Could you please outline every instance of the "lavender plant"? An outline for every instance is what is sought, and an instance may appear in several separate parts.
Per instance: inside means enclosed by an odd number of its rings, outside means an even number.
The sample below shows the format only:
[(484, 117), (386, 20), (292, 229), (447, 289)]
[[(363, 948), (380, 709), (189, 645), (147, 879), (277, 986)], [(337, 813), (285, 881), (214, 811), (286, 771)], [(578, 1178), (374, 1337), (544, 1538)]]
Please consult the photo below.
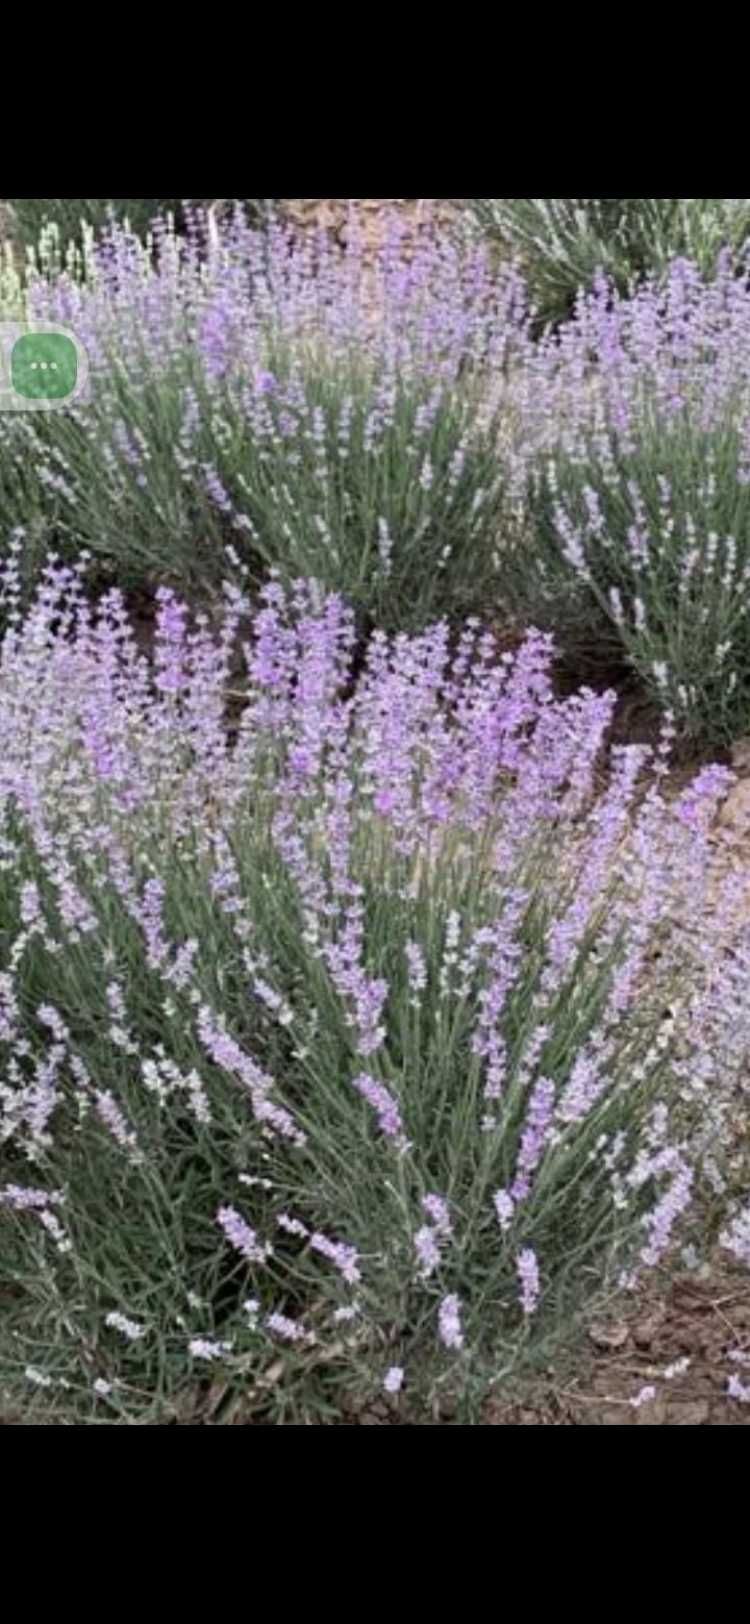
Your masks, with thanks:
[(721, 250), (742, 251), (750, 235), (750, 199), (466, 199), (468, 228), (520, 263), (527, 278), (538, 321), (556, 323), (571, 316), (579, 290), (589, 291), (598, 272), (606, 274), (622, 294), (629, 293), (642, 276), (665, 275), (673, 258), (688, 257), (705, 273), (712, 274)]
[[(583, 691), (563, 702), (551, 694), (551, 640), (534, 631), (512, 659), (471, 621), (453, 648), (444, 622), (415, 636), (375, 634), (358, 688), (348, 686), (356, 623), (350, 606), (315, 585), (269, 583), (244, 645), (247, 700), (231, 740), (224, 716), (232, 651), (248, 605), (229, 587), (220, 635), (161, 590), (153, 669), (140, 657), (118, 590), (93, 610), (75, 573), (51, 567), (26, 620), (15, 610), (0, 653), (0, 1044), (0, 1387), (34, 1413), (94, 1421), (169, 1418), (221, 1391), (247, 1415), (330, 1417), (347, 1395), (381, 1389), (414, 1416), (455, 1395), (472, 1415), (487, 1389), (550, 1351), (592, 1289), (663, 1260), (688, 1210), (707, 1150), (720, 1156), (724, 1115), (745, 1056), (746, 984), (737, 958), (723, 978), (721, 943), (738, 896), (730, 887), (711, 916), (702, 907), (711, 877), (710, 817), (731, 775), (711, 768), (669, 805), (655, 783), (632, 811), (644, 750), (616, 752), (607, 788), (596, 796), (592, 778), (614, 697)], [(694, 937), (669, 924), (687, 915), (702, 921)]]
[[(230, 569), (257, 581), (272, 566), (290, 580), (308, 573), (349, 596), (363, 618), (387, 627), (415, 626), (446, 610), (457, 616), (486, 602), (498, 569), (498, 544), (507, 516), (506, 483), (497, 448), (505, 373), (527, 341), (521, 285), (512, 273), (495, 284), (482, 251), (468, 258), (449, 244), (427, 243), (410, 261), (394, 224), (368, 292), (355, 230), (343, 260), (329, 243), (301, 244), (279, 223), (260, 234), (238, 214), (205, 257), (191, 238), (180, 242), (164, 224), (157, 231), (157, 264), (131, 234), (114, 229), (104, 243), (89, 244), (85, 278), (65, 269), (33, 280), (27, 296), (31, 315), (70, 324), (86, 347), (91, 369), (90, 399), (61, 413), (6, 413), (0, 421), (0, 513), (9, 529), (25, 524), (71, 559), (82, 546), (106, 561), (121, 581), (128, 575), (216, 587)], [(490, 371), (496, 386), (490, 407), (480, 367)]]
[[(26, 199), (9, 200), (20, 242), (34, 253), (41, 237), (50, 226), (54, 227), (64, 249), (71, 243), (82, 244), (87, 229), (92, 232), (105, 232), (112, 222), (127, 223), (138, 236), (145, 239), (156, 219), (171, 214), (181, 228), (185, 220), (185, 210), (191, 207), (180, 199)], [(265, 217), (271, 199), (241, 200), (252, 219)]]
[(535, 448), (526, 463), (528, 526), (524, 543), (512, 544), (504, 554), (503, 592), (517, 615), (555, 629), (574, 661), (590, 672), (611, 674), (616, 667), (631, 669), (660, 706), (673, 710), (683, 736), (716, 746), (746, 730), (750, 692), (750, 650), (745, 591), (750, 577), (750, 524), (747, 420), (750, 349), (750, 293), (726, 254), (714, 281), (708, 285), (690, 262), (675, 260), (665, 286), (649, 281), (632, 300), (621, 299), (604, 279), (579, 305), (575, 319), (539, 346), (533, 366), (518, 384), (524, 444)]

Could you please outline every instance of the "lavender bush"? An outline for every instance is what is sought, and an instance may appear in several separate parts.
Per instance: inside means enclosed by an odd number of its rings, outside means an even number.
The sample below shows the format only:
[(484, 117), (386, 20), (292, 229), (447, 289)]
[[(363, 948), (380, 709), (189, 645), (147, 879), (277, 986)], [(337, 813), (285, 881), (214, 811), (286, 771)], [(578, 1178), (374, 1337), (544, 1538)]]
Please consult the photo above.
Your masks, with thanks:
[(665, 274), (674, 257), (690, 257), (705, 274), (712, 274), (721, 249), (742, 250), (750, 236), (750, 199), (466, 199), (469, 228), (519, 262), (528, 281), (538, 321), (557, 323), (571, 315), (579, 290), (589, 291), (597, 274), (605, 273), (625, 295), (643, 275)]
[[(229, 587), (220, 635), (162, 589), (153, 668), (140, 658), (118, 590), (93, 611), (75, 574), (52, 567), (25, 622), (15, 609), (0, 652), (0, 1292), (0, 1391), (56, 1419), (133, 1421), (205, 1413), (218, 1397), (252, 1415), (331, 1418), (345, 1396), (382, 1390), (413, 1416), (456, 1396), (470, 1415), (489, 1388), (550, 1351), (592, 1291), (663, 1260), (685, 1221), (707, 1152), (720, 1156), (724, 1116), (746, 1054), (746, 959), (721, 952), (739, 890), (728, 886), (710, 917), (703, 908), (712, 870), (707, 828), (730, 774), (711, 768), (668, 805), (655, 780), (635, 812), (634, 790), (647, 753), (634, 747), (614, 753), (607, 789), (595, 796), (592, 777), (614, 698), (584, 690), (564, 702), (552, 698), (550, 639), (532, 631), (514, 660), (470, 621), (452, 651), (445, 622), (414, 636), (375, 634), (356, 690), (348, 682), (355, 632), (352, 609), (315, 585), (269, 583), (245, 644), (246, 703), (230, 737), (225, 712), (231, 653), (248, 605)], [(690, 937), (669, 921), (700, 920)]]
[[(31, 315), (70, 324), (87, 348), (91, 370), (90, 399), (63, 412), (0, 416), (0, 514), (9, 529), (21, 526), (72, 557), (84, 546), (111, 566), (119, 580), (158, 578), (214, 589), (230, 570), (256, 580), (274, 566), (289, 580), (308, 574), (347, 594), (363, 618), (390, 628), (418, 626), (444, 611), (457, 616), (487, 602), (498, 570), (498, 547), (508, 515), (505, 468), (497, 452), (506, 372), (527, 341), (521, 285), (512, 272), (495, 282), (482, 250), (469, 257), (449, 244), (426, 243), (409, 259), (395, 223), (368, 285), (354, 229), (344, 258), (326, 241), (301, 245), (279, 222), (258, 233), (238, 214), (204, 256), (194, 240), (179, 241), (164, 223), (157, 230), (157, 264), (143, 245), (121, 229), (89, 247), (85, 278), (68, 269), (36, 277), (27, 292)], [(491, 406), (484, 380), (495, 383)]]
[(750, 695), (750, 641), (746, 603), (750, 568), (748, 386), (750, 379), (750, 297), (746, 278), (737, 279), (727, 254), (710, 285), (688, 261), (674, 261), (665, 286), (650, 281), (630, 300), (619, 298), (604, 278), (579, 305), (575, 319), (540, 345), (518, 384), (524, 444), (534, 449), (527, 461), (527, 529), (523, 544), (512, 544), (504, 553), (503, 594), (518, 616), (554, 629), (580, 669), (611, 675), (618, 664), (633, 671), (660, 705), (671, 707), (683, 735), (716, 745), (746, 730)]
[[(115, 200), (87, 199), (27, 199), (9, 200), (20, 241), (32, 252), (36, 251), (40, 238), (51, 225), (65, 249), (69, 243), (82, 244), (87, 232), (103, 232), (114, 221), (128, 224), (139, 237), (145, 238), (156, 220), (171, 214), (182, 228), (192, 206), (179, 199), (119, 199)], [(253, 220), (265, 216), (271, 199), (242, 200), (242, 204)]]

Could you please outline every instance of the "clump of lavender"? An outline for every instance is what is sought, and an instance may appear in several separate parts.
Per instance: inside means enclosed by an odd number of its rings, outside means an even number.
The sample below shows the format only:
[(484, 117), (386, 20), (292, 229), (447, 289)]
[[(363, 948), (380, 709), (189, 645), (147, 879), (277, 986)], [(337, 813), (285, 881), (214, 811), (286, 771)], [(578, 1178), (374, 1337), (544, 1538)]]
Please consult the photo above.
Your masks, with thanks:
[(206, 256), (191, 235), (181, 239), (165, 224), (151, 250), (117, 227), (89, 251), (84, 280), (65, 270), (33, 280), (27, 296), (32, 317), (70, 324), (91, 363), (89, 397), (63, 413), (3, 414), (0, 424), (0, 523), (21, 523), (74, 556), (82, 545), (115, 569), (124, 584), (164, 574), (215, 588), (231, 568), (238, 578), (276, 566), (288, 581), (311, 575), (348, 596), (365, 617), (382, 626), (419, 625), (444, 610), (457, 617), (484, 603), (498, 572), (497, 538), (508, 521), (506, 469), (496, 453), (506, 373), (528, 343), (521, 283), (513, 270), (494, 277), (486, 254), (427, 239), (410, 256), (394, 218), (374, 269), (366, 273), (354, 224), (345, 251), (297, 241), (280, 222), (260, 232), (241, 214), (222, 225)]
[(597, 274), (604, 270), (622, 293), (627, 293), (639, 277), (649, 273), (665, 274), (671, 261), (678, 256), (692, 257), (706, 274), (713, 274), (721, 248), (741, 249), (750, 235), (750, 199), (465, 199), (461, 225), (519, 261), (527, 277), (539, 323), (557, 323), (571, 315), (579, 292), (589, 290)]
[[(725, 950), (743, 887), (733, 881), (710, 912), (703, 905), (714, 880), (710, 820), (730, 775), (706, 770), (672, 803), (654, 786), (640, 796), (646, 749), (613, 750), (603, 790), (597, 772), (615, 698), (590, 691), (554, 698), (551, 639), (533, 631), (512, 658), (473, 622), (454, 641), (441, 621), (414, 637), (374, 634), (356, 690), (349, 685), (355, 626), (350, 605), (312, 583), (270, 584), (246, 625), (244, 708), (229, 741), (223, 713), (230, 649), (248, 605), (230, 592), (219, 631), (191, 625), (174, 596), (160, 597), (153, 671), (142, 662), (118, 591), (93, 610), (74, 571), (50, 567), (27, 618), (7, 630), (0, 653), (0, 1240), (12, 1289), (0, 1323), (0, 1384), (26, 1392), (26, 1364), (50, 1377), (35, 1398), (89, 1416), (100, 1380), (111, 1383), (122, 1419), (178, 1414), (203, 1362), (214, 1361), (251, 1411), (279, 1416), (324, 1387), (380, 1391), (394, 1356), (414, 1406), (456, 1381), (481, 1394), (485, 1382), (536, 1352), (606, 1278), (659, 1265), (679, 1241), (705, 1166), (720, 1167), (723, 1128), (747, 1054), (748, 944)], [(745, 1242), (739, 1219), (725, 1237), (736, 1252)]]
[(738, 279), (730, 255), (724, 254), (712, 282), (703, 281), (695, 264), (676, 258), (663, 282), (647, 281), (632, 298), (619, 297), (602, 277), (578, 303), (575, 318), (541, 343), (517, 387), (527, 454), (527, 532), (523, 548), (513, 540), (504, 560), (503, 588), (515, 613), (554, 630), (579, 669), (597, 674), (633, 672), (659, 707), (671, 709), (681, 734), (716, 745), (743, 731), (750, 697), (750, 632), (746, 591), (750, 578), (750, 444), (746, 427), (750, 394), (750, 296), (746, 274)]

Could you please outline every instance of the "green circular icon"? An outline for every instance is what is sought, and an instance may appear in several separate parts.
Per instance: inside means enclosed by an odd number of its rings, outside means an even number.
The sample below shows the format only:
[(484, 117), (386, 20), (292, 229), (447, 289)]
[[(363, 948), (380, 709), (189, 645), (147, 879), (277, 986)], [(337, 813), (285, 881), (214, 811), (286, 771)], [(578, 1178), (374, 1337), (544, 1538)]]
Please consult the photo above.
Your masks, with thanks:
[(77, 349), (72, 340), (61, 333), (26, 333), (17, 340), (11, 352), (11, 381), (13, 389), (24, 398), (38, 400), (61, 400), (71, 394), (76, 384), (78, 369)]

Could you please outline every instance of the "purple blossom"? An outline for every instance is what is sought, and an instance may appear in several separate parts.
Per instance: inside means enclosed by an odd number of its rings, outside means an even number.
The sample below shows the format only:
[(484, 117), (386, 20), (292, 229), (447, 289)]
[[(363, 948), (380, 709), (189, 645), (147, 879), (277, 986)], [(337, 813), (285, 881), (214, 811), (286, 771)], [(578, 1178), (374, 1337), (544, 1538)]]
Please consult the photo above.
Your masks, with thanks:
[(516, 1174), (510, 1193), (514, 1204), (528, 1197), (531, 1187), (531, 1178), (542, 1157), (552, 1121), (555, 1098), (555, 1084), (547, 1078), (541, 1078), (535, 1086), (530, 1099), (516, 1166)]
[(353, 1080), (353, 1085), (376, 1113), (380, 1130), (387, 1138), (396, 1138), (403, 1137), (403, 1125), (397, 1103), (385, 1086), (367, 1074), (361, 1074)]
[(440, 1339), (445, 1347), (452, 1351), (460, 1350), (464, 1345), (464, 1338), (461, 1325), (461, 1304), (457, 1295), (452, 1294), (445, 1297), (442, 1301), (439, 1308), (439, 1333)]
[(414, 1240), (414, 1245), (419, 1265), (420, 1279), (427, 1280), (440, 1264), (440, 1250), (437, 1230), (429, 1226), (424, 1226), (415, 1233)]
[(138, 1161), (141, 1155), (136, 1134), (130, 1129), (124, 1116), (110, 1091), (95, 1090), (95, 1100), (97, 1113), (117, 1144)]
[(720, 1245), (734, 1254), (737, 1260), (750, 1267), (750, 1205), (735, 1216), (730, 1224), (722, 1232), (720, 1236)]
[(13, 1185), (6, 1185), (0, 1192), (0, 1205), (4, 1204), (17, 1211), (44, 1209), (54, 1203), (59, 1203), (64, 1199), (61, 1192), (49, 1192)]
[(109, 1327), (119, 1331), (128, 1341), (134, 1342), (142, 1339), (146, 1334), (146, 1328), (139, 1323), (130, 1319), (118, 1311), (111, 1311), (106, 1315), (105, 1324)]
[(255, 1232), (231, 1206), (222, 1206), (217, 1213), (217, 1220), (230, 1243), (250, 1263), (264, 1263), (272, 1254), (272, 1248), (266, 1243), (260, 1243)]
[(423, 991), (427, 983), (427, 972), (424, 954), (419, 945), (413, 942), (406, 943), (405, 951), (408, 967), (410, 986), (416, 997)]
[(429, 1194), (422, 1199), (422, 1208), (431, 1220), (437, 1233), (442, 1236), (449, 1236), (452, 1232), (452, 1224), (447, 1203), (441, 1196), (434, 1194)]
[(515, 1209), (515, 1203), (511, 1195), (506, 1190), (500, 1190), (495, 1193), (493, 1200), (496, 1213), (501, 1229), (505, 1231), (510, 1228)]
[(637, 1409), (641, 1408), (645, 1404), (650, 1402), (656, 1397), (656, 1388), (652, 1385), (645, 1385), (628, 1401), (632, 1408)]
[(231, 1354), (233, 1346), (231, 1341), (222, 1342), (211, 1339), (198, 1337), (190, 1340), (188, 1345), (190, 1355), (195, 1359), (211, 1362)]
[(355, 1247), (339, 1242), (333, 1242), (317, 1231), (310, 1237), (310, 1246), (334, 1264), (348, 1284), (357, 1284), (361, 1279), (361, 1275), (358, 1265), (358, 1254)]
[(649, 1242), (641, 1251), (641, 1260), (649, 1267), (655, 1266), (668, 1248), (675, 1223), (690, 1203), (694, 1178), (693, 1170), (676, 1156), (674, 1173), (668, 1190), (645, 1220), (649, 1233)]
[(267, 1318), (265, 1322), (268, 1329), (283, 1340), (294, 1342), (314, 1342), (315, 1339), (313, 1333), (308, 1332), (296, 1321), (278, 1312), (273, 1312)]
[(530, 1316), (534, 1313), (537, 1306), (540, 1287), (539, 1268), (535, 1252), (530, 1248), (526, 1248), (519, 1253), (516, 1262), (517, 1271), (521, 1288), (521, 1299), (524, 1316)]

